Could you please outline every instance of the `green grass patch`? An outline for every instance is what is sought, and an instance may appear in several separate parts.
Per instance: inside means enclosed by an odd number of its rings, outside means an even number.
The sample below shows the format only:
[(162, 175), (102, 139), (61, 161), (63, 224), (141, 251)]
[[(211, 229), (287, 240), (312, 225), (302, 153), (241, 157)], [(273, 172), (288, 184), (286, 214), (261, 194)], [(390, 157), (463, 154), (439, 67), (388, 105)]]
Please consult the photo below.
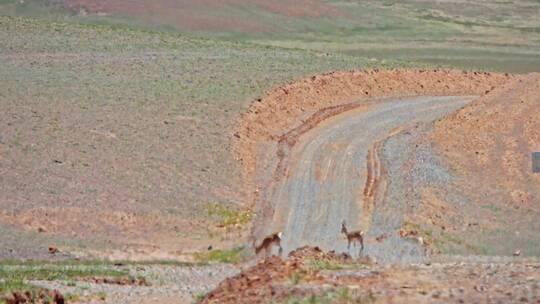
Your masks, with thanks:
[(373, 303), (377, 300), (374, 294), (370, 292), (363, 294), (356, 290), (351, 290), (347, 288), (340, 288), (340, 289), (329, 291), (323, 294), (319, 295), (311, 295), (306, 297), (300, 298), (292, 297), (283, 302), (286, 304), (340, 304), (356, 303), (361, 304)]
[(428, 246), (433, 246), (433, 248), (445, 253), (454, 253), (472, 252), (478, 254), (482, 254), (481, 249), (468, 243), (466, 240), (460, 238), (456, 235), (450, 233), (439, 229), (435, 231), (423, 225), (410, 221), (405, 221), (403, 228), (406, 231), (414, 231), (418, 233), (418, 236), (422, 237), (424, 242)]
[(118, 260), (73, 260), (51, 261), (29, 260), (21, 261), (23, 260), (0, 260), (0, 267), (7, 266), (41, 267), (45, 266), (52, 267), (73, 266), (88, 267), (92, 267), (92, 266), (108, 268), (122, 266), (148, 266), (157, 265), (180, 266), (193, 266), (193, 263), (189, 262), (176, 261), (172, 260), (156, 260), (140, 261)]
[(206, 297), (206, 293), (198, 292), (200, 293), (196, 293), (193, 297), (194, 303), (198, 303), (202, 302), (202, 300)]
[(453, 234), (447, 232), (441, 231), (433, 240), (434, 247), (440, 250), (444, 253), (451, 254), (476, 254), (483, 255), (488, 253), (487, 248), (480, 245), (480, 243), (473, 245), (470, 242), (470, 240), (463, 239)]
[(242, 227), (249, 223), (253, 217), (253, 212), (250, 210), (239, 210), (223, 204), (212, 203), (207, 205), (207, 209), (208, 215), (213, 217), (217, 217), (219, 222), (219, 226), (227, 228), (228, 227), (238, 226)]
[(25, 280), (66, 280), (89, 277), (117, 277), (126, 276), (130, 273), (126, 270), (111, 269), (106, 267), (88, 266), (45, 265), (41, 266), (35, 265), (31, 266), (19, 265), (2, 265), (0, 268), (0, 277), (10, 281)]
[(28, 281), (37, 280), (51, 281), (55, 280), (70, 281), (90, 277), (119, 277), (128, 276), (129, 272), (125, 270), (112, 269), (101, 265), (73, 265), (45, 264), (41, 265), (32, 263), (25, 264), (23, 263), (18, 265), (11, 262), (4, 262), (4, 264), (0, 264), (0, 298), (4, 297), (10, 293), (15, 292), (29, 291), (34, 294), (43, 289), (28, 283)]
[(205, 264), (210, 263), (237, 263), (243, 260), (244, 254), (244, 247), (237, 247), (229, 250), (221, 250), (219, 249), (206, 252), (202, 252), (196, 253), (194, 255), (195, 260), (199, 263)]
[(26, 283), (19, 279), (15, 280), (11, 280), (2, 278), (0, 276), (0, 303), (4, 303), (4, 297), (13, 292), (28, 291), (34, 294), (35, 293), (42, 289), (42, 288), (29, 284)]
[(358, 262), (344, 263), (336, 261), (320, 260), (309, 260), (306, 264), (309, 269), (312, 270), (338, 270), (355, 269), (359, 269), (367, 267), (367, 264)]
[(289, 278), (289, 280), (290, 284), (295, 285), (297, 285), (301, 283), (305, 278), (307, 274), (306, 270), (300, 269), (294, 272), (293, 272)]
[(482, 205), (481, 207), (485, 209), (489, 210), (495, 213), (501, 213), (503, 211), (502, 208), (493, 204), (490, 204), (486, 205)]

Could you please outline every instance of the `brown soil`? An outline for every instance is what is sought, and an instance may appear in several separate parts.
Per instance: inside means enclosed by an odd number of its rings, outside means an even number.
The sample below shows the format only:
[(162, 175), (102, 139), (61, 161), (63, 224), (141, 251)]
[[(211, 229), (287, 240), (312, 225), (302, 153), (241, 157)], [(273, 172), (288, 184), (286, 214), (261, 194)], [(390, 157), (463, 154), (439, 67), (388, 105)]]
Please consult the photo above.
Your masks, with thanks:
[(540, 151), (540, 117), (537, 113), (540, 106), (540, 74), (531, 74), (517, 79), (494, 90), (465, 108), (437, 123), (434, 138), (439, 145), (441, 151), (456, 172), (484, 191), (488, 189), (497, 189), (503, 200), (512, 204), (520, 205), (537, 203), (540, 198), (540, 174), (533, 174), (532, 169), (531, 152)]
[[(204, 162), (205, 158), (217, 158), (211, 136), (219, 136), (214, 134), (196, 135), (206, 126), (196, 121), (186, 120), (169, 106), (112, 105), (108, 106), (94, 104), (86, 105), (61, 101), (50, 103), (37, 102), (29, 97), (5, 101), (0, 116), (2, 131), (0, 143), (0, 225), (27, 232), (36, 242), (10, 242), (0, 248), (0, 258), (15, 258), (9, 251), (21, 244), (46, 253), (48, 244), (55, 243), (62, 252), (81, 251), (79, 243), (86, 243), (101, 257), (107, 257), (108, 251), (114, 249), (113, 256), (120, 259), (184, 258), (191, 251), (205, 250), (210, 245), (227, 247), (238, 238), (225, 235), (223, 229), (215, 226), (220, 219), (209, 218), (206, 208), (208, 202), (236, 201), (232, 197), (240, 195), (236, 189), (218, 185), (226, 178), (214, 168), (204, 169), (206, 165), (188, 158), (195, 154)], [(203, 138), (210, 144), (204, 146)], [(196, 144), (183, 144), (188, 141)]]
[[(425, 95), (482, 95), (513, 78), (513, 75), (503, 74), (438, 70), (399, 70), (344, 72), (334, 72), (288, 84), (270, 91), (263, 97), (255, 101), (246, 113), (241, 116), (234, 134), (233, 144), (237, 158), (244, 167), (243, 177), (247, 189), (255, 189), (247, 200), (255, 204), (262, 200), (260, 189), (267, 187), (269, 182), (268, 176), (275, 179), (275, 174), (279, 174), (284, 158), (282, 146), (283, 141), (294, 145), (295, 139), (287, 139), (287, 135), (298, 136), (293, 130), (312, 128), (321, 119), (311, 119), (333, 107), (341, 108), (343, 112), (349, 110), (355, 102), (376, 98)], [(260, 214), (271, 213), (263, 202), (259, 209)], [(274, 164), (275, 159), (281, 160)]]
[(353, 263), (352, 259), (348, 256), (344, 254), (340, 255), (333, 253), (324, 253), (317, 248), (311, 248), (305, 247), (296, 250), (290, 253), (288, 259), (284, 260), (276, 256), (271, 257), (244, 271), (235, 277), (229, 278), (222, 282), (215, 290), (208, 294), (202, 303), (254, 303), (267, 302), (273, 298), (283, 298), (279, 296), (280, 292), (285, 296), (285, 290), (276, 286), (285, 282), (291, 278), (295, 273), (302, 272), (303, 280), (314, 281), (320, 281), (323, 279), (317, 271), (306, 272), (303, 266), (307, 261), (314, 260), (344, 263)]
[(366, 261), (356, 261), (345, 255), (338, 255), (331, 253), (324, 253), (316, 248), (302, 248), (292, 252), (285, 261), (275, 256), (245, 270), (237, 276), (225, 280), (213, 291), (206, 296), (202, 303), (279, 303), (294, 299), (309, 299), (317, 296), (329, 300), (320, 302), (343, 303), (449, 303), (513, 301), (519, 300), (524, 302), (535, 303), (540, 299), (539, 283), (540, 275), (538, 262), (517, 261), (501, 263), (456, 262), (440, 264), (383, 267)]
[(64, 296), (56, 290), (52, 291), (46, 290), (40, 290), (35, 293), (29, 291), (23, 292), (14, 292), (2, 299), (7, 304), (12, 304), (35, 303), (52, 303), (61, 304), (65, 303)]
[(540, 175), (532, 173), (532, 152), (540, 150), (540, 118), (535, 113), (539, 110), (540, 90), (540, 74), (530, 74), (517, 78), (476, 100), (468, 106), (436, 123), (433, 133), (426, 140), (432, 142), (455, 178), (453, 182), (443, 187), (422, 190), (422, 208), (414, 222), (419, 223), (427, 223), (437, 242), (437, 232), (448, 235), (444, 239), (452, 241), (460, 254), (471, 252), (494, 255), (511, 255), (517, 251), (526, 256), (538, 256), (540, 252), (538, 229), (540, 229), (540, 208), (538, 204), (540, 197)]

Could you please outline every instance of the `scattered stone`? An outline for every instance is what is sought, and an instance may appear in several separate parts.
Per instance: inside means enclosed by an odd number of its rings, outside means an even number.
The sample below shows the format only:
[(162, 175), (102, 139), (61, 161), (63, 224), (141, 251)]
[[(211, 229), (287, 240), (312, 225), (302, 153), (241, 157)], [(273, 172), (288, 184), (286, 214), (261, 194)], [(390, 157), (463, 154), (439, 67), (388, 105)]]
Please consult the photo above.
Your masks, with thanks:
[(82, 281), (98, 284), (108, 284), (130, 286), (150, 286), (150, 284), (143, 278), (120, 277), (115, 277), (111, 278), (107, 277), (91, 277), (89, 278), (84, 278)]
[(55, 254), (59, 252), (58, 248), (56, 246), (52, 245), (51, 244), (48, 248), (48, 252), (51, 254)]

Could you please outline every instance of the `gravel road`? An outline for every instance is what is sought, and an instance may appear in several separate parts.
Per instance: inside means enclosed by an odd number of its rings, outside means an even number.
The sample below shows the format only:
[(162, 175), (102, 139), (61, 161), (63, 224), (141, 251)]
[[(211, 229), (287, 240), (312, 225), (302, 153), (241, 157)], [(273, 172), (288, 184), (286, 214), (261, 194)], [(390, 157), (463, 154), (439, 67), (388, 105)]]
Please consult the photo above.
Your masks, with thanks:
[[(290, 165), (285, 176), (276, 184), (268, 188), (272, 193), (266, 193), (266, 197), (272, 201), (275, 209), (271, 230), (283, 232), (283, 248), (285, 254), (304, 245), (318, 246), (324, 250), (335, 250), (339, 252), (348, 252), (346, 238), (340, 232), (342, 220), (346, 220), (349, 230), (361, 229), (369, 233), (374, 209), (367, 206), (364, 190), (368, 178), (367, 162), (369, 150), (378, 142), (384, 141), (393, 132), (418, 123), (430, 122), (467, 104), (472, 97), (413, 97), (376, 102), (367, 110), (353, 110), (334, 117), (325, 121), (301, 137), (299, 142), (292, 148)], [(365, 253), (378, 255), (367, 246)], [(354, 257), (358, 251), (351, 248), (351, 253)]]

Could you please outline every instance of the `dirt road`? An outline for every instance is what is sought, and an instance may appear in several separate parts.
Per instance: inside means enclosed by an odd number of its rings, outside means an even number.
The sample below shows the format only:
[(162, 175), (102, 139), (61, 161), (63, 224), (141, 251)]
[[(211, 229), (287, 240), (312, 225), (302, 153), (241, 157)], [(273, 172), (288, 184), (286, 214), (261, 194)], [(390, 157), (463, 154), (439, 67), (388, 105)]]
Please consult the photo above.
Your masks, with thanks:
[[(290, 151), (290, 160), (285, 176), (267, 190), (266, 197), (274, 204), (275, 208), (271, 229), (275, 231), (283, 231), (283, 246), (285, 254), (303, 245), (319, 246), (324, 250), (347, 251), (347, 243), (345, 238), (340, 232), (342, 220), (346, 221), (350, 230), (359, 229), (369, 232), (370, 228), (373, 208), (373, 196), (378, 178), (381, 173), (377, 150), (380, 142), (393, 133), (416, 123), (432, 121), (467, 104), (473, 98), (469, 97), (417, 97), (374, 102), (367, 110), (363, 108), (343, 113), (325, 121), (301, 137), (299, 142)], [(370, 247), (368, 243), (364, 253), (376, 257), (391, 248)], [(391, 223), (387, 223), (390, 229), (399, 229), (399, 226), (393, 228)], [(358, 251), (352, 248), (350, 253), (356, 255)], [(408, 250), (417, 250), (413, 244)]]

